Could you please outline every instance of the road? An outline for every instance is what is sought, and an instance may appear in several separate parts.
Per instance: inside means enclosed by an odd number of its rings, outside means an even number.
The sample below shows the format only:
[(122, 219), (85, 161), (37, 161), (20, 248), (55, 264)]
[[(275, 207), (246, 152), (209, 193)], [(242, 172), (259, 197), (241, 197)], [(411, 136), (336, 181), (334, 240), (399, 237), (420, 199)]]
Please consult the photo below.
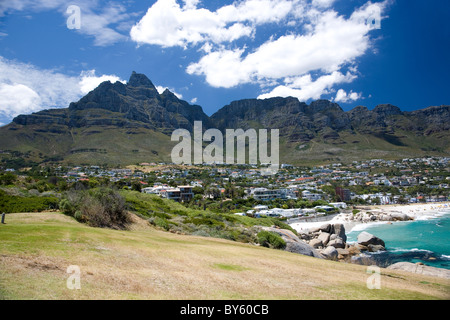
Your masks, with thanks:
[(297, 218), (288, 219), (287, 222), (289, 224), (301, 222), (319, 222), (323, 221), (324, 222), (332, 220), (333, 218), (339, 214), (340, 213), (335, 213), (337, 214), (332, 214), (324, 216), (309, 216)]

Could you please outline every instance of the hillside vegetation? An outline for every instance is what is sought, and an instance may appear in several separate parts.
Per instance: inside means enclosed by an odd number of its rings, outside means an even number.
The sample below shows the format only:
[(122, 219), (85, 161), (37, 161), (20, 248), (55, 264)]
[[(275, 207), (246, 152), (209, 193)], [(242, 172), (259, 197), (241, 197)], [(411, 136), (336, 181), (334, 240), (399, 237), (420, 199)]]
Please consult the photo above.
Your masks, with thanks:
[(258, 243), (257, 234), (260, 230), (254, 226), (271, 226), (275, 225), (281, 228), (290, 230), (295, 233), (297, 232), (286, 224), (275, 218), (268, 217), (258, 218), (254, 218), (246, 216), (240, 216), (229, 213), (217, 213), (206, 210), (199, 210), (188, 208), (179, 203), (165, 199), (161, 199), (158, 195), (143, 194), (138, 192), (122, 190), (121, 193), (125, 199), (130, 210), (136, 213), (143, 218), (148, 219), (149, 223), (161, 229), (175, 233), (196, 235), (210, 237), (214, 237), (247, 243)]

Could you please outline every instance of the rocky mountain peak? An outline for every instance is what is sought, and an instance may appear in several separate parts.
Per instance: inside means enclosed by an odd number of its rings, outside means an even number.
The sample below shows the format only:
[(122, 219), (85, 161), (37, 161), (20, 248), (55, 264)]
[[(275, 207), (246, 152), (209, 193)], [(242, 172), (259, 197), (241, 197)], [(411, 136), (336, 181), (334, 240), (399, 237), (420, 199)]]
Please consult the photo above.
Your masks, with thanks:
[(139, 87), (154, 88), (156, 89), (153, 84), (150, 80), (146, 75), (137, 73), (134, 70), (131, 75), (127, 84), (128, 86), (135, 87)]
[(400, 115), (404, 113), (396, 106), (389, 104), (380, 104), (373, 109), (373, 112), (384, 115), (384, 116), (399, 115)]
[(312, 101), (309, 106), (309, 109), (313, 112), (325, 112), (334, 111), (343, 112), (343, 109), (336, 103), (334, 103), (328, 100), (320, 99), (321, 100)]

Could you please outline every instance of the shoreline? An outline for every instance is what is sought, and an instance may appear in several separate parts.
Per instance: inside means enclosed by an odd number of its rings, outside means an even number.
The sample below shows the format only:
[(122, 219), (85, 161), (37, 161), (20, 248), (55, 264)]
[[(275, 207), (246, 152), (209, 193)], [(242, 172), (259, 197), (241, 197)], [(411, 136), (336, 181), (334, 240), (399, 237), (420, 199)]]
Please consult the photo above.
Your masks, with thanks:
[[(441, 250), (437, 251), (426, 246), (429, 244), (428, 239), (423, 239), (424, 248), (420, 245), (413, 248), (407, 246), (403, 249), (399, 247), (392, 251), (388, 248), (380, 250), (364, 249), (358, 252), (351, 248), (359, 248), (360, 244), (356, 240), (355, 236), (369, 228), (387, 225), (395, 225), (408, 222), (433, 220), (450, 214), (450, 202), (443, 202), (437, 203), (402, 205), (374, 206), (359, 207), (360, 212), (354, 214), (351, 212), (344, 212), (327, 221), (294, 223), (289, 225), (298, 232), (300, 237), (315, 243), (322, 238), (317, 230), (323, 231), (327, 224), (335, 225), (340, 224), (344, 226), (346, 236), (350, 236), (344, 244), (348, 252), (353, 252), (356, 254), (351, 254), (351, 263), (363, 264), (370, 263), (385, 268), (398, 262), (405, 263), (417, 263), (438, 269), (450, 270), (449, 266), (447, 262), (450, 258), (447, 253)], [(402, 235), (398, 234), (393, 237), (401, 240)], [(377, 235), (383, 239), (383, 236)], [(370, 235), (371, 231), (367, 230)], [(353, 260), (360, 262), (353, 262)]]
[[(306, 233), (311, 229), (319, 227), (327, 223), (334, 224), (343, 224), (347, 234), (350, 232), (356, 227), (361, 225), (368, 226), (375, 224), (390, 223), (395, 222), (390, 220), (377, 220), (381, 217), (393, 214), (405, 215), (413, 220), (432, 219), (442, 215), (438, 212), (446, 211), (450, 211), (450, 202), (438, 202), (440, 203), (398, 204), (389, 205), (359, 206), (354, 208), (363, 213), (367, 213), (377, 216), (376, 220), (361, 221), (352, 219), (352, 213), (342, 213), (329, 220), (317, 222), (295, 222), (289, 225), (299, 233)], [(365, 227), (360, 229), (362, 230), (366, 228)]]

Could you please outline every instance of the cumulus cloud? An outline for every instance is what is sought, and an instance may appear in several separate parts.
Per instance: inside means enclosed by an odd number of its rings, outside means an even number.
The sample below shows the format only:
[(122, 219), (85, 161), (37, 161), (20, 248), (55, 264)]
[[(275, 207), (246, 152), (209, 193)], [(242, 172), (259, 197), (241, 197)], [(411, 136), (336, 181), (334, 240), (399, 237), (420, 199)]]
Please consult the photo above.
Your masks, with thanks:
[(66, 107), (72, 102), (77, 100), (104, 81), (123, 81), (119, 77), (112, 75), (105, 75), (95, 76), (95, 70), (84, 71), (78, 76), (69, 76), (53, 70), (47, 70), (38, 68), (32, 65), (10, 60), (0, 57), (0, 92), (0, 115), (9, 119), (21, 114), (25, 114), (51, 108)]
[(155, 86), (159, 94), (162, 94), (165, 90), (169, 90), (171, 92), (179, 99), (183, 99), (183, 98), (182, 94), (177, 93), (173, 88), (165, 87), (166, 86), (162, 86), (156, 85), (158, 86)]
[(27, 86), (22, 84), (4, 84), (0, 84), (0, 112), (4, 113), (7, 116), (15, 115), (26, 112), (38, 110), (41, 103), (42, 102), (40, 97), (34, 90)]
[(68, 18), (72, 14), (66, 10), (71, 5), (77, 5), (80, 9), (80, 28), (71, 31), (86, 35), (94, 38), (94, 45), (99, 46), (107, 46), (127, 39), (132, 23), (130, 22), (135, 15), (131, 13), (127, 13), (125, 8), (122, 4), (115, 2), (99, 3), (99, 1), (83, 0), (71, 1), (73, 0), (15, 0), (13, 1), (0, 1), (0, 17), (10, 12), (21, 11), (32, 13), (42, 11), (55, 10), (61, 13), (64, 17)]
[(335, 71), (330, 74), (324, 75), (315, 80), (313, 80), (311, 75), (309, 74), (299, 77), (287, 78), (284, 85), (276, 86), (271, 92), (260, 95), (258, 98), (263, 99), (280, 96), (285, 97), (291, 96), (296, 97), (301, 101), (305, 101), (311, 99), (319, 99), (322, 95), (331, 93), (332, 87), (337, 84), (345, 83), (349, 83), (357, 77), (349, 72), (345, 75), (338, 71)]
[(357, 93), (352, 91), (348, 93), (344, 90), (340, 88), (336, 94), (336, 96), (334, 99), (335, 102), (343, 102), (345, 103), (355, 101), (361, 99), (362, 95), (361, 93)]
[(109, 81), (112, 83), (114, 83), (118, 81), (124, 83), (125, 85), (126, 81), (122, 80), (118, 77), (114, 75), (108, 75), (96, 76), (95, 74), (95, 70), (90, 70), (88, 71), (83, 71), (80, 76), (81, 80), (79, 81), (79, 85), (81, 92), (81, 93), (86, 94), (94, 89), (100, 84), (105, 81)]
[[(302, 100), (317, 99), (324, 95), (336, 92), (333, 88), (336, 84), (352, 82), (356, 77), (357, 59), (364, 55), (373, 45), (369, 32), (378, 27), (389, 0), (375, 3), (368, 2), (348, 16), (341, 15), (333, 9), (334, 0), (244, 0), (235, 2), (212, 11), (200, 7), (200, 2), (195, 0), (184, 1), (184, 6), (179, 4), (174, 0), (158, 0), (147, 12), (145, 16), (130, 30), (131, 38), (138, 43), (156, 45), (163, 47), (180, 46), (186, 49), (198, 45), (201, 55), (199, 59), (188, 64), (186, 72), (192, 75), (203, 76), (208, 84), (214, 87), (229, 88), (248, 83), (259, 84), (262, 90), (267, 91), (260, 97), (279, 96), (295, 96)], [(271, 34), (261, 45), (254, 47), (234, 40), (245, 38), (252, 43), (259, 27), (270, 23), (276, 23), (284, 28), (283, 33), (279, 35)], [(350, 93), (345, 98), (342, 94), (338, 98), (343, 102), (361, 98), (360, 94)]]
[(87, 5), (81, 8), (81, 20), (80, 29), (76, 31), (94, 38), (94, 44), (98, 46), (105, 46), (113, 44), (117, 42), (126, 40), (128, 36), (121, 32), (121, 24), (129, 20), (131, 16), (122, 5), (112, 3), (107, 6), (100, 9)]
[(146, 14), (130, 31), (130, 35), (133, 40), (139, 43), (158, 45), (165, 47), (180, 46), (184, 47), (189, 44), (196, 44), (200, 42), (210, 41), (217, 44), (234, 41), (243, 37), (249, 37), (253, 34), (256, 25), (278, 21), (291, 12), (294, 2), (285, 0), (249, 0), (235, 3), (220, 8), (214, 12), (204, 8), (198, 8), (199, 1), (184, 1), (185, 5), (181, 6), (174, 0), (159, 0), (149, 8)]
[(42, 70), (32, 65), (9, 60), (0, 57), (0, 88), (0, 113), (9, 118), (16, 116), (22, 113), (28, 113), (52, 107), (64, 106), (80, 97), (81, 93), (80, 89), (78, 85), (79, 80), (75, 77), (70, 77), (52, 70)]

